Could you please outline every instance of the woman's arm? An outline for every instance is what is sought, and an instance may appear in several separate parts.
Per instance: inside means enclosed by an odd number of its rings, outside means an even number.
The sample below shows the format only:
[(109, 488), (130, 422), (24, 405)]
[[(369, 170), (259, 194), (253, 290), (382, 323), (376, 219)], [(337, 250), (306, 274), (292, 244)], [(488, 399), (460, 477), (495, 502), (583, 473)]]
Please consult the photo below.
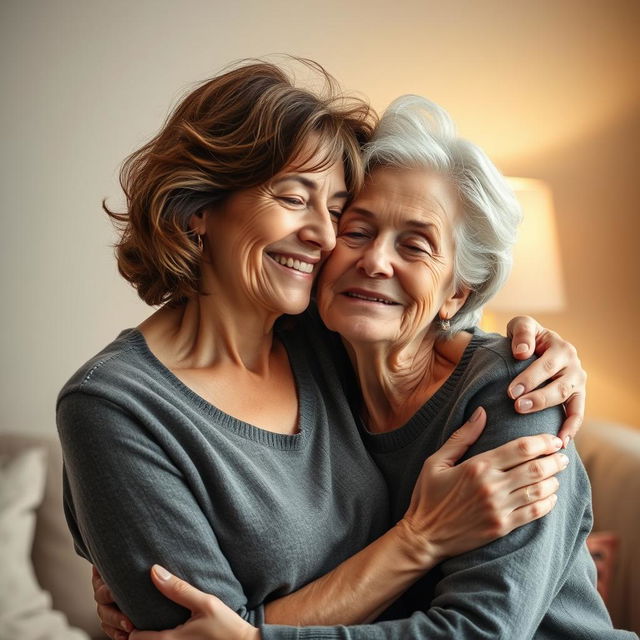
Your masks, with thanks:
[(152, 628), (174, 626), (188, 618), (188, 612), (160, 595), (149, 580), (148, 569), (156, 560), (186, 577), (200, 588), (215, 591), (230, 606), (244, 618), (256, 624), (263, 622), (263, 607), (251, 608), (242, 586), (234, 575), (192, 485), (195, 475), (189, 480), (170, 457), (171, 442), (159, 442), (151, 426), (134, 419), (120, 407), (100, 397), (76, 392), (60, 401), (57, 417), (60, 437), (63, 445), (65, 468), (65, 511), (78, 551), (99, 569), (125, 612), (138, 626)]
[[(448, 556), (482, 545), (529, 521), (546, 514), (554, 506), (552, 495), (558, 485), (553, 476), (562, 466), (562, 454), (540, 459), (542, 474), (539, 478), (530, 478), (526, 461), (560, 448), (561, 442), (551, 436), (542, 436), (515, 441), (457, 465), (455, 463), (482, 432), (486, 415), (480, 410), (476, 418), (457, 431), (425, 464), (415, 489), (412, 504), (405, 517), (389, 532), (324, 576), (293, 593), (267, 604), (265, 616), (268, 623), (307, 625), (316, 624), (354, 624), (372, 620), (429, 569)], [(100, 584), (95, 584), (99, 605), (98, 610), (110, 636), (117, 639), (116, 629), (126, 628), (127, 621), (109, 604), (109, 595)]]

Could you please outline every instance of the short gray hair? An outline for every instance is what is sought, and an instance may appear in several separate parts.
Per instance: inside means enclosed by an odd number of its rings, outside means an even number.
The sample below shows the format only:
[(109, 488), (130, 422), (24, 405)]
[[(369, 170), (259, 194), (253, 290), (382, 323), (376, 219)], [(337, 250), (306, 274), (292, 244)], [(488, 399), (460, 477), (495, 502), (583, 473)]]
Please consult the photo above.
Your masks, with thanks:
[(521, 210), (513, 192), (502, 175), (488, 157), (478, 146), (457, 136), (454, 124), (448, 113), (440, 106), (420, 96), (404, 95), (393, 101), (383, 114), (371, 140), (364, 148), (363, 154), (366, 172), (380, 167), (431, 169), (450, 178), (456, 187), (462, 204), (462, 217), (455, 229), (454, 284), (456, 289), (464, 285), (471, 290), (465, 303), (451, 321), (451, 334), (476, 325), (480, 318), (483, 305), (501, 288), (509, 274), (512, 263), (512, 250), (521, 216)]

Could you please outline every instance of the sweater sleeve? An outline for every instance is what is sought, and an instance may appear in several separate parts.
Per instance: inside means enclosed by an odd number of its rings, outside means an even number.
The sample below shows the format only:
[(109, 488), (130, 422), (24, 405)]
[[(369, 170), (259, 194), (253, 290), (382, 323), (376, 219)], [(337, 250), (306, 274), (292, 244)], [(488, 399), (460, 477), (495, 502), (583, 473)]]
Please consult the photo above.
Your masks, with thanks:
[(195, 475), (187, 473), (172, 460), (171, 447), (159, 442), (155, 434), (109, 400), (80, 392), (64, 395), (59, 403), (57, 415), (59, 433), (64, 452), (65, 512), (78, 552), (97, 567), (112, 591), (120, 607), (139, 629), (162, 629), (176, 626), (188, 618), (190, 612), (163, 597), (152, 584), (148, 571), (153, 564), (158, 562), (204, 591), (216, 594), (246, 620), (256, 625), (263, 622), (263, 607), (249, 608), (246, 597), (217, 540), (202, 492), (194, 489)]
[[(570, 459), (569, 466), (559, 476), (558, 503), (551, 514), (516, 530), (486, 546), (447, 560), (436, 570), (440, 575), (433, 600), (425, 602), (425, 591), (420, 582), (413, 586), (410, 598), (419, 610), (408, 618), (353, 626), (295, 628), (264, 625), (261, 629), (263, 640), (308, 640), (312, 639), (369, 640), (444, 640), (519, 639), (564, 637), (598, 640), (609, 638), (637, 638), (633, 633), (613, 630), (608, 615), (595, 589), (595, 570), (583, 544), (591, 526), (590, 491), (585, 472), (573, 446), (566, 452)], [(489, 425), (468, 456), (491, 449), (520, 436), (541, 433), (556, 433), (562, 421), (561, 408), (556, 408), (528, 415), (516, 415), (504, 390), (511, 375), (505, 372), (505, 379), (483, 387), (464, 410), (468, 416), (477, 406), (485, 406)], [(551, 625), (551, 633), (536, 635), (547, 625)], [(559, 624), (571, 632), (558, 635)]]

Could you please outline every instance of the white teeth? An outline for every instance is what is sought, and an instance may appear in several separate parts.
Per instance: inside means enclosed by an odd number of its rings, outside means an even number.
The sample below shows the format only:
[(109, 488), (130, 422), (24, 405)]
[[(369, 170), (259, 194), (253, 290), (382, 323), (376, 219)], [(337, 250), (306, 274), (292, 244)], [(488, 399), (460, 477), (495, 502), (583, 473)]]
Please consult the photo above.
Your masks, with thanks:
[(395, 303), (391, 301), (386, 299), (370, 297), (362, 295), (357, 293), (351, 292), (347, 292), (347, 296), (361, 299), (367, 301), (377, 302), (389, 305), (394, 305)]
[(278, 254), (270, 254), (273, 259), (280, 264), (289, 268), (305, 273), (312, 273), (313, 271), (314, 265), (300, 260)]

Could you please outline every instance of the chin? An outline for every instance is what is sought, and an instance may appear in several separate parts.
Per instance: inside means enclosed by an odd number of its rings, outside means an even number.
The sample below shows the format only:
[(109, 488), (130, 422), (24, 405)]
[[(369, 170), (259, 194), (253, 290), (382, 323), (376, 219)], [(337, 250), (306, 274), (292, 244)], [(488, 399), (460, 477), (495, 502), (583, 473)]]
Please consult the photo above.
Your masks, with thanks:
[(328, 328), (340, 334), (343, 339), (352, 344), (359, 343), (373, 343), (387, 341), (393, 339), (388, 322), (384, 323), (367, 317), (342, 317), (326, 323)]

